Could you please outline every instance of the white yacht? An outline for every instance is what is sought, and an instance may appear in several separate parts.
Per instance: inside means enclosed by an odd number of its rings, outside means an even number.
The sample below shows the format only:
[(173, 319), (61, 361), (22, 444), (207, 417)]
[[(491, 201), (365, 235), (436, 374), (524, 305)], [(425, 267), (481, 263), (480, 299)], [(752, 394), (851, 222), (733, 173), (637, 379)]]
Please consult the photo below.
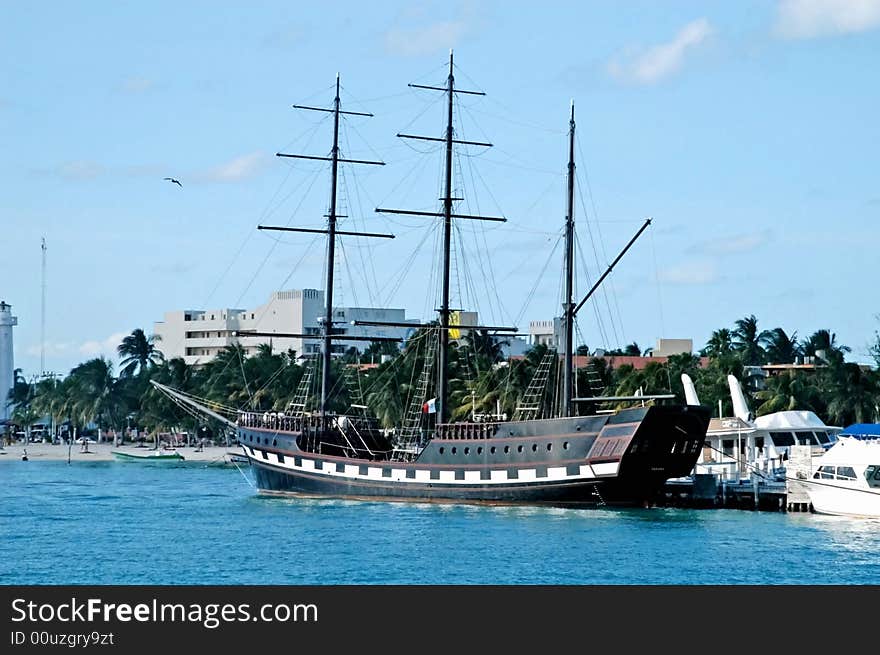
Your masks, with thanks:
[(856, 424), (841, 432), (836, 443), (815, 462), (818, 467), (805, 485), (815, 513), (857, 517), (880, 518), (880, 424)]
[[(749, 476), (750, 471), (758, 471), (784, 480), (786, 466), (793, 453), (792, 446), (810, 446), (810, 455), (819, 456), (836, 442), (840, 428), (826, 425), (813, 411), (781, 411), (756, 418), (749, 408), (740, 383), (734, 375), (728, 375), (728, 384), (734, 412), (734, 417), (712, 418), (707, 432), (704, 450), (697, 462), (695, 473), (716, 473), (727, 479)], [(698, 405), (699, 401), (693, 381), (686, 373), (681, 376), (687, 404)], [(816, 470), (807, 465), (806, 470)]]

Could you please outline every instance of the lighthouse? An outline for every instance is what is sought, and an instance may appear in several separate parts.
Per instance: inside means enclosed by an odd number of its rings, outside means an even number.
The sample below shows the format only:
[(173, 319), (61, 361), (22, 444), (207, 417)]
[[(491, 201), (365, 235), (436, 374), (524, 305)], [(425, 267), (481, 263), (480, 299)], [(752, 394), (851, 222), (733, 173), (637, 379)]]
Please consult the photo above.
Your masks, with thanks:
[(8, 397), (9, 392), (13, 385), (14, 368), (13, 351), (13, 328), (17, 323), (18, 319), (11, 314), (11, 306), (4, 301), (0, 301), (0, 422), (9, 418)]

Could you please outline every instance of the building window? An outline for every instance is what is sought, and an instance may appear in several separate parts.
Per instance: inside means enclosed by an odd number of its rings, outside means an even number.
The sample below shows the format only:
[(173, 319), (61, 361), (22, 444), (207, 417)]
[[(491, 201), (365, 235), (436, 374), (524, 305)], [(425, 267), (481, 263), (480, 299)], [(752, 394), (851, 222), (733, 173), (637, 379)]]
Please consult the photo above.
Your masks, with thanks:
[(734, 457), (734, 444), (733, 440), (722, 440), (722, 452), (724, 456), (732, 458)]

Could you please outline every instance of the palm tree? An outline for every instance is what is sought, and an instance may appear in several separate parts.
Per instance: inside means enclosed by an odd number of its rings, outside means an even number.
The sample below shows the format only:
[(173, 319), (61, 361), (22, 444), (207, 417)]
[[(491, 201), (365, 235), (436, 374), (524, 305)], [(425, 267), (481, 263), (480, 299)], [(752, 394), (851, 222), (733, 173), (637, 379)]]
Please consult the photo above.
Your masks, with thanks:
[(120, 358), (121, 375), (126, 377), (144, 373), (148, 369), (160, 364), (164, 360), (164, 356), (157, 348), (155, 344), (162, 338), (157, 335), (146, 336), (142, 329), (138, 328), (124, 338), (117, 348), (117, 352)]
[(880, 403), (880, 381), (876, 372), (866, 372), (856, 363), (832, 363), (828, 370), (823, 376), (827, 381), (827, 387), (823, 390), (828, 399), (828, 416), (831, 422), (838, 425), (873, 422), (878, 419), (878, 403)]
[(29, 406), (33, 398), (34, 393), (33, 386), (24, 378), (21, 368), (16, 368), (13, 373), (13, 382), (12, 386), (9, 390), (7, 398), (0, 400), (3, 404), (14, 412), (17, 408)]
[(722, 328), (712, 332), (711, 336), (706, 345), (701, 352), (701, 356), (716, 357), (729, 354), (733, 351), (733, 336), (730, 330), (726, 328)]
[(746, 365), (757, 365), (763, 362), (765, 355), (763, 348), (761, 346), (761, 339), (763, 334), (758, 331), (757, 317), (751, 315), (735, 321), (735, 328), (731, 333), (734, 340), (733, 345), (734, 349), (742, 354), (743, 362)]
[(796, 371), (786, 371), (768, 379), (765, 389), (759, 391), (754, 395), (760, 402), (756, 410), (758, 416), (780, 411), (795, 410), (810, 410), (820, 414), (824, 414), (824, 399), (823, 394), (818, 385), (816, 376)]
[(848, 346), (837, 344), (835, 334), (826, 329), (820, 329), (813, 333), (804, 343), (804, 354), (810, 356), (815, 356), (830, 362), (843, 362), (845, 353), (852, 351)]
[(112, 364), (102, 356), (80, 364), (71, 371), (66, 381), (69, 394), (69, 407), (71, 418), (84, 425), (94, 421), (104, 428), (111, 427), (121, 429), (132, 404), (132, 400), (123, 384), (113, 376)]
[(794, 363), (796, 358), (801, 352), (801, 347), (797, 339), (797, 333), (793, 332), (789, 337), (783, 328), (777, 327), (772, 330), (762, 332), (760, 338), (761, 343), (764, 347), (768, 363), (775, 364), (787, 364)]
[(880, 332), (875, 331), (874, 340), (868, 347), (868, 351), (873, 358), (877, 367), (880, 367)]

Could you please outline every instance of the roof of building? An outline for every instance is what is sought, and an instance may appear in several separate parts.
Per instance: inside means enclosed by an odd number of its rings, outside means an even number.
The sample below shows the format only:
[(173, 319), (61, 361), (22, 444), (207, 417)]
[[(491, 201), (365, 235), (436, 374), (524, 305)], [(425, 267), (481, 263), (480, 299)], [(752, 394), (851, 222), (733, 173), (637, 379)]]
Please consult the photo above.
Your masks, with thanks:
[[(650, 363), (666, 364), (669, 358), (664, 356), (621, 356), (615, 355), (591, 356), (576, 355), (573, 359), (573, 364), (575, 368), (585, 368), (592, 360), (604, 360), (612, 368), (617, 368), (626, 365), (630, 365), (637, 370), (643, 370)], [(700, 368), (705, 368), (708, 364), (711, 358), (706, 357), (699, 357), (699, 364)], [(512, 355), (510, 359), (524, 359), (526, 355)]]

